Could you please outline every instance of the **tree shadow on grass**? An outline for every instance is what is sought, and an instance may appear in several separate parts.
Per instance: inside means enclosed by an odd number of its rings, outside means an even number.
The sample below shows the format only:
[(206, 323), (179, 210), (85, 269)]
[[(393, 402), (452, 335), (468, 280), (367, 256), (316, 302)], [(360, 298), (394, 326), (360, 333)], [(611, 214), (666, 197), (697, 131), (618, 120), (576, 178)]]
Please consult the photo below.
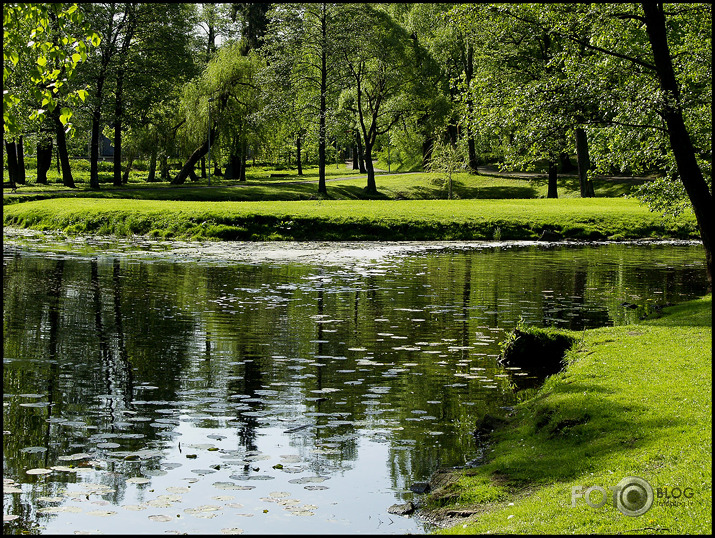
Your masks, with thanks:
[[(587, 384), (562, 382), (553, 391), (528, 402), (520, 415), (508, 426), (494, 434), (496, 455), (488, 465), (491, 471), (506, 475), (512, 483), (534, 483), (570, 480), (604, 466), (600, 461), (612, 458), (614, 454), (622, 453), (626, 456), (661, 437), (663, 428), (676, 430), (682, 426), (682, 419), (654, 416), (646, 405), (635, 402), (626, 404), (614, 400), (611, 391)], [(500, 448), (505, 449), (502, 454), (497, 453)]]

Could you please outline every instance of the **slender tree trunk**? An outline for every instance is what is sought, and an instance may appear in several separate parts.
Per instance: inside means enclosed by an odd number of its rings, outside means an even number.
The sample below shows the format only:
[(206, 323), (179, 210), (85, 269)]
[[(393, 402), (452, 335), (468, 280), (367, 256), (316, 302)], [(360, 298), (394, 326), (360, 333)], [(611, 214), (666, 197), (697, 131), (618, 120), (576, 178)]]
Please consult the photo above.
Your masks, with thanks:
[(377, 194), (378, 192), (376, 186), (375, 175), (373, 163), (372, 158), (372, 150), (374, 142), (373, 141), (369, 142), (366, 139), (365, 144), (365, 164), (367, 171), (367, 184), (363, 191), (367, 194)]
[(577, 159), (577, 164), (580, 188), (581, 197), (595, 197), (595, 193), (593, 185), (591, 181), (588, 177), (588, 171), (590, 167), (590, 160), (588, 148), (588, 142), (585, 130), (582, 128), (576, 128), (575, 132)]
[(659, 84), (666, 96), (666, 103), (663, 115), (666, 123), (671, 146), (680, 178), (692, 204), (705, 250), (708, 281), (712, 291), (712, 260), (713, 238), (715, 234), (715, 212), (713, 212), (713, 195), (706, 182), (697, 161), (694, 147), (684, 122), (680, 100), (680, 94), (672, 63), (667, 37), (663, 3), (649, 3), (643, 2), (642, 6), (645, 16), (646, 28), (653, 53)]
[(547, 198), (558, 198), (557, 189), (558, 169), (558, 165), (556, 159), (552, 158), (549, 162), (548, 169), (548, 187)]
[(52, 165), (52, 138), (48, 137), (39, 141), (37, 145), (37, 177), (36, 182), (39, 184), (48, 184), (47, 173)]
[(123, 82), (123, 70), (119, 70), (117, 77), (117, 82), (115, 108), (114, 144), (113, 182), (113, 186), (122, 186), (122, 130), (123, 100), (122, 92)]
[(57, 143), (58, 157), (61, 164), (61, 170), (64, 187), (76, 188), (73, 178), (67, 149), (65, 131), (64, 127), (59, 118), (59, 107), (56, 107), (53, 117), (55, 123)]
[(321, 6), (322, 10), (321, 15), (321, 62), (320, 105), (319, 146), (319, 172), (318, 193), (327, 194), (326, 179), (326, 111), (327, 75), (327, 24), (326, 5), (324, 2)]
[(301, 150), (301, 136), (300, 133), (297, 137), (296, 143), (297, 151), (296, 149), (297, 165), (297, 175), (302, 177), (303, 173), (302, 169)]

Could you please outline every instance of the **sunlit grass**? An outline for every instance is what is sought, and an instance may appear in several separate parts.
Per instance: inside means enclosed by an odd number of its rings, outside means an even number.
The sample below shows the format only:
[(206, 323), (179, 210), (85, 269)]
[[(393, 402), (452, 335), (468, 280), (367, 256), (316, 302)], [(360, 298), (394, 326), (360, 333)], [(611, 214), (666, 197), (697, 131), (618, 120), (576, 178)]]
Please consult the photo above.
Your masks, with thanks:
[[(479, 515), (442, 533), (591, 534), (632, 532), (677, 534), (710, 533), (712, 526), (712, 373), (711, 295), (704, 298), (672, 309), (662, 318), (633, 325), (589, 330), (582, 335), (583, 341), (571, 352), (568, 370), (549, 379), (536, 397), (520, 405), (514, 421), (497, 436), (489, 463), (480, 468), (464, 472), (464, 477), (452, 487), (453, 507), (482, 506)], [(572, 488), (609, 487), (630, 476), (642, 477), (656, 489), (691, 488), (692, 495), (673, 504), (657, 497), (651, 509), (641, 516), (628, 517), (612, 506), (611, 499), (601, 508), (591, 508), (580, 497), (572, 507)], [(500, 479), (494, 496), (483, 488), (496, 477)], [(501, 498), (505, 486), (512, 495)], [(476, 486), (474, 496), (468, 491)]]
[(683, 216), (677, 220), (665, 221), (634, 200), (597, 198), (586, 199), (430, 200), (330, 200), (255, 202), (215, 202), (62, 198), (5, 205), (3, 213), (4, 225), (79, 233), (111, 234), (116, 236), (147, 235), (167, 238), (261, 240), (433, 240), (538, 239), (543, 229), (548, 228), (572, 239), (623, 239), (676, 237), (681, 238), (698, 238), (693, 216)]

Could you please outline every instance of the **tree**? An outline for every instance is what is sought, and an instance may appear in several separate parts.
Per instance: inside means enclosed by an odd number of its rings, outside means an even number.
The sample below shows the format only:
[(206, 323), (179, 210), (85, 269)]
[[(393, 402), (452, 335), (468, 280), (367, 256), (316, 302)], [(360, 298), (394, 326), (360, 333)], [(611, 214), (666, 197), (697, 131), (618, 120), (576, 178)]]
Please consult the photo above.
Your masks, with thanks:
[[(3, 52), (4, 60), (3, 83), (3, 118), (5, 139), (13, 143), (18, 141), (25, 130), (40, 130), (44, 121), (50, 123), (57, 137), (63, 169), (63, 181), (66, 186), (74, 187), (66, 151), (65, 134), (73, 134), (71, 120), (73, 107), (84, 101), (88, 92), (83, 88), (72, 88), (70, 84), (77, 66), (86, 60), (91, 46), (98, 46), (100, 38), (84, 21), (77, 5), (9, 3), (3, 5)], [(20, 173), (16, 170), (11, 176), (11, 181), (15, 180)], [(23, 155), (15, 152), (16, 158)]]
[(351, 78), (352, 87), (346, 91), (351, 93), (353, 97), (342, 102), (352, 104), (364, 146), (365, 162), (368, 176), (365, 192), (369, 194), (377, 194), (373, 161), (373, 148), (378, 136), (386, 133), (404, 117), (426, 111), (436, 83), (437, 69), (434, 61), (419, 43), (415, 36), (411, 36), (385, 12), (367, 4), (361, 4), (354, 7), (351, 16), (355, 30), (343, 41), (341, 54), (345, 67)]
[(712, 289), (712, 260), (713, 238), (715, 231), (713, 208), (712, 186), (708, 187), (696, 157), (696, 151), (685, 123), (682, 97), (669, 46), (664, 5), (660, 3), (643, 3), (642, 6), (647, 33), (652, 50), (656, 76), (662, 93), (661, 114), (666, 124), (671, 147), (680, 179), (691, 201), (696, 216), (705, 250), (709, 283)]
[[(260, 108), (260, 95), (255, 81), (257, 72), (262, 67), (262, 60), (254, 53), (244, 56), (240, 54), (240, 42), (223, 47), (209, 63), (200, 77), (186, 84), (182, 94), (180, 110), (185, 121), (182, 127), (187, 146), (196, 148), (171, 183), (182, 184), (191, 174), (195, 165), (208, 151), (209, 135), (212, 145), (220, 144), (228, 149), (229, 154), (240, 158), (241, 162), (245, 161), (245, 149), (252, 131), (256, 128), (252, 117)], [(211, 125), (208, 125), (208, 107), (213, 103)]]
[(459, 143), (452, 143), (451, 141), (443, 142), (438, 141), (433, 147), (427, 168), (427, 171), (435, 175), (435, 180), (438, 184), (441, 183), (447, 187), (448, 199), (453, 199), (453, 176), (458, 172), (467, 168), (468, 164), (468, 153), (466, 153), (463, 144)]
[(326, 156), (327, 134), (326, 126), (329, 114), (344, 76), (337, 53), (338, 47), (347, 37), (346, 22), (350, 20), (345, 11), (351, 9), (342, 4), (323, 3), (312, 4), (276, 4), (270, 13), (270, 23), (264, 48), (270, 77), (273, 82), (270, 86), (282, 88), (281, 96), (284, 112), (294, 119), (295, 133), (299, 153), (302, 134), (306, 132), (311, 118), (317, 118), (319, 179), (318, 192), (326, 195)]
[[(560, 95), (569, 96), (569, 103), (575, 105), (582, 125), (589, 126), (589, 151), (595, 162), (595, 170), (605, 172), (616, 169), (634, 172), (656, 171), (663, 176), (654, 186), (649, 199), (662, 201), (663, 193), (672, 197), (677, 191), (674, 181), (681, 186), (696, 216), (706, 254), (708, 277), (712, 287), (712, 243), (713, 229), (711, 173), (712, 153), (712, 25), (711, 4), (674, 5), (666, 9), (663, 4), (620, 4), (550, 4), (530, 13), (520, 6), (498, 5), (496, 13), (560, 40), (562, 47), (557, 57), (568, 92), (553, 94), (557, 102)], [(455, 17), (473, 31), (479, 27), (481, 19), (473, 8), (460, 7)]]

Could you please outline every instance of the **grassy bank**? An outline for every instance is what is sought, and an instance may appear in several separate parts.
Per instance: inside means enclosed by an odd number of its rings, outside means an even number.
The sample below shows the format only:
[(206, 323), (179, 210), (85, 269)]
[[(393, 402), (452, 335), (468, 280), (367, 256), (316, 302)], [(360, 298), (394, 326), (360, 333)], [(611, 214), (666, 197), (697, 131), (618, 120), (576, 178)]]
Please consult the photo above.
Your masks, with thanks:
[[(519, 405), (508, 425), (495, 433), (488, 463), (478, 468), (451, 473), (443, 489), (435, 491), (427, 505), (438, 513), (474, 513), (471, 517), (439, 533), (600, 534), (604, 533), (677, 534), (710, 534), (712, 530), (712, 295), (708, 297), (664, 310), (662, 317), (627, 326), (603, 328), (579, 334), (579, 343), (566, 355), (569, 363), (565, 371), (550, 378), (534, 397)], [(641, 516), (626, 516), (613, 506), (610, 488), (626, 477), (641, 477), (650, 483), (657, 495), (651, 508)], [(599, 486), (609, 491), (606, 505), (594, 509), (579, 496), (572, 507), (572, 488), (580, 488), (581, 493), (591, 486)], [(593, 505), (599, 505), (602, 498), (597, 490), (589, 497)], [(670, 492), (671, 498), (657, 497), (658, 490)]]
[(26, 227), (43, 230), (60, 230), (70, 233), (109, 234), (118, 236), (145, 235), (160, 238), (235, 240), (430, 240), (537, 239), (545, 227), (567, 238), (587, 240), (653, 238), (698, 238), (697, 228), (692, 215), (667, 222), (632, 199), (613, 198), (569, 199), (447, 200), (375, 200), (369, 201), (331, 200), (267, 202), (177, 202), (171, 201), (62, 198), (5, 205), (3, 213), (4, 226)]

